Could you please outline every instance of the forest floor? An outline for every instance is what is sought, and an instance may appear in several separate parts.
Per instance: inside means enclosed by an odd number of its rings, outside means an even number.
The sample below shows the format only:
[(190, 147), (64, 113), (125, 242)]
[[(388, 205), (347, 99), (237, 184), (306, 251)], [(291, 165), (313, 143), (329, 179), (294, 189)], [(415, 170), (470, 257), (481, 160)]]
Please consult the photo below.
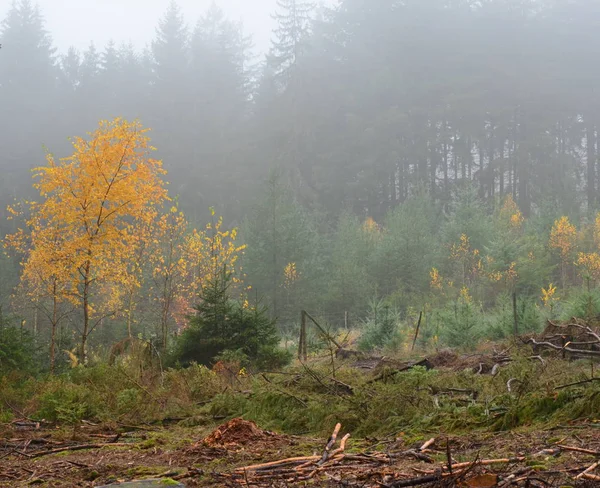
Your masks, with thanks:
[[(588, 351), (592, 358), (577, 359), (581, 351), (547, 342), (557, 334), (546, 331), (544, 352), (514, 343), (500, 350), (493, 343), (469, 355), (444, 350), (408, 362), (347, 353), (345, 358), (315, 357), (281, 371), (222, 379), (215, 373), (198, 367), (166, 373), (158, 383), (135, 383), (142, 395), (128, 415), (120, 417), (105, 399), (103, 414), (64, 423), (42, 421), (38, 404), (51, 397), (63, 411), (78, 412), (77, 403), (70, 404), (55, 392), (98, 390), (109, 396), (118, 386), (117, 368), (79, 373), (84, 382), (76, 383), (77, 375), (50, 381), (51, 390), (44, 390), (44, 384), (33, 383), (29, 400), (7, 395), (2, 400), (15, 415), (0, 426), (0, 487), (38, 486), (45, 487), (94, 487), (131, 480), (160, 479), (165, 485), (181, 483), (187, 487), (315, 487), (398, 488), (408, 486), (481, 488), (496, 487), (546, 488), (551, 487), (600, 487), (600, 378), (596, 375), (598, 351)], [(192, 396), (192, 391), (201, 391), (215, 382), (209, 396)], [(41, 397), (36, 388), (54, 393)], [(599, 335), (585, 326), (585, 334)], [(170, 411), (174, 403), (183, 407)]]
[[(600, 424), (583, 421), (544, 429), (521, 428), (506, 432), (494, 433), (479, 431), (456, 435), (429, 433), (421, 440), (403, 438), (365, 439), (348, 439), (344, 451), (335, 452), (337, 444), (329, 450), (329, 459), (320, 464), (327, 440), (309, 437), (281, 435), (261, 429), (251, 422), (235, 419), (212, 430), (177, 426), (121, 428), (121, 434), (109, 426), (82, 424), (77, 430), (40, 426), (19, 422), (4, 426), (2, 436), (4, 440), (0, 463), (0, 486), (92, 487), (122, 481), (162, 477), (166, 485), (178, 480), (188, 487), (231, 486), (325, 486), (329, 487), (438, 486), (490, 487), (495, 486), (570, 487), (600, 486), (600, 478), (594, 479), (594, 466), (600, 458)], [(591, 474), (576, 478), (591, 466)], [(448, 468), (448, 459), (452, 459), (452, 473)], [(256, 463), (264, 466), (252, 468)]]

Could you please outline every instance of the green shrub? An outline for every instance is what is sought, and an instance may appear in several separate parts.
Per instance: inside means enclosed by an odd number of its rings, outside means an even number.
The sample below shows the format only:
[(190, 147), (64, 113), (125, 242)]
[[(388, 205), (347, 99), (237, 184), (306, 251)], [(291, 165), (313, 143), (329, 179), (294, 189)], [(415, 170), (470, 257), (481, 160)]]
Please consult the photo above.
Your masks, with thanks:
[[(514, 311), (511, 297), (505, 296), (499, 302), (498, 306), (486, 316), (485, 322), (486, 326), (485, 336), (490, 339), (495, 340), (501, 340), (514, 335)], [(543, 314), (533, 299), (529, 298), (518, 299), (517, 306), (517, 316), (518, 330), (519, 334), (523, 334), (540, 331), (542, 327), (544, 319)]]
[(363, 325), (363, 329), (358, 346), (361, 351), (371, 351), (375, 349), (381, 349), (387, 345), (395, 336), (398, 332), (398, 325), (400, 321), (400, 313), (382, 301), (371, 302), (369, 313), (366, 320)]
[(98, 409), (102, 404), (101, 399), (97, 397), (85, 386), (73, 383), (66, 378), (57, 378), (48, 381), (43, 386), (43, 390), (38, 398), (39, 405), (37, 413), (38, 417), (50, 421), (55, 421), (70, 424), (74, 424), (83, 419), (93, 419), (97, 413)]
[(439, 332), (439, 336), (442, 343), (451, 347), (466, 349), (471, 349), (475, 347), (483, 335), (483, 315), (475, 304), (460, 299), (445, 308), (433, 314), (432, 319), (434, 326)]
[(139, 390), (134, 388), (130, 388), (118, 392), (116, 396), (118, 413), (125, 414), (134, 410), (138, 407), (142, 399), (141, 394)]
[(569, 320), (574, 317), (588, 319), (596, 317), (600, 315), (600, 289), (596, 288), (581, 288), (572, 291), (566, 301), (562, 304), (561, 317), (562, 320)]
[(205, 366), (193, 363), (184, 369), (169, 369), (164, 373), (163, 384), (165, 389), (171, 394), (182, 400), (188, 399), (191, 402), (203, 402), (208, 401), (224, 389), (224, 385), (219, 377)]

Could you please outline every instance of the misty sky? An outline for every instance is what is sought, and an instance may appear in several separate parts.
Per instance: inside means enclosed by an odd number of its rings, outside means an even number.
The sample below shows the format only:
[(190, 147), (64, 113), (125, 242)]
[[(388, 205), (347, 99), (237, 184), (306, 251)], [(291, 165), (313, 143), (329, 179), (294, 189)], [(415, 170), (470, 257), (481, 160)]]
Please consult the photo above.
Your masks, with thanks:
[[(112, 37), (117, 43), (130, 40), (138, 47), (142, 47), (152, 39), (158, 19), (163, 15), (170, 0), (36, 0), (32, 0), (42, 8), (47, 24), (47, 29), (51, 32), (56, 46), (64, 53), (71, 44), (82, 51), (93, 40), (99, 49)], [(276, 0), (215, 0), (231, 20), (243, 20), (246, 33), (252, 34), (256, 51), (264, 52), (268, 48), (274, 23), (270, 15), (276, 10)], [(178, 0), (178, 4), (182, 7), (188, 22), (193, 24), (210, 5), (213, 0)], [(10, 4), (10, 0), (0, 0), (0, 18), (4, 18)]]

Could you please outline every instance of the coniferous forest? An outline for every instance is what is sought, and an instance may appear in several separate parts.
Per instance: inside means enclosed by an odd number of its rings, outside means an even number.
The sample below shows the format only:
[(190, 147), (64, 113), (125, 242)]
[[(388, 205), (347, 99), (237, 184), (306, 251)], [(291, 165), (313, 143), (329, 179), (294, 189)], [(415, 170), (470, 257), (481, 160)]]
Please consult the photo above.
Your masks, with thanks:
[[(15, 0), (0, 25), (0, 399), (0, 421), (41, 418), (75, 427), (83, 420), (120, 422), (169, 415), (190, 417), (202, 405), (198, 426), (239, 414), (290, 433), (329, 432), (338, 419), (362, 435), (445, 427), (510, 429), (534, 419), (575, 420), (599, 408), (593, 364), (560, 366), (536, 351), (511, 357), (536, 335), (565, 323), (586, 337), (556, 334), (542, 343), (564, 355), (588, 346), (597, 357), (600, 282), (600, 0), (341, 0), (328, 6), (303, 0), (277, 0), (271, 46), (265, 54), (257, 51), (242, 24), (227, 17), (215, 2), (200, 18), (185, 18), (176, 1), (168, 2), (145, 49), (115, 42), (59, 52), (40, 9), (30, 0)], [(363, 384), (351, 370), (335, 369), (340, 353), (406, 359), (447, 349), (469, 356), (485, 349), (491, 363), (472, 360), (476, 379), (436, 372), (442, 360), (396, 368), (390, 385), (384, 372)], [(384, 422), (376, 416), (392, 400), (405, 406)], [(451, 395), (472, 393), (480, 395), (449, 405)], [(569, 387), (588, 382), (593, 384), (578, 397)], [(276, 370), (292, 379), (262, 375)]]
[[(73, 155), (70, 139), (94, 132), (102, 120), (142, 121), (168, 184), (168, 210), (175, 204), (181, 218), (162, 216), (161, 253), (189, 262), (193, 247), (166, 250), (166, 231), (178, 239), (208, 239), (218, 219), (233, 248), (223, 260), (236, 260), (231, 279), (244, 300), (262, 305), (287, 340), (294, 340), (303, 308), (335, 327), (373, 326), (384, 307), (398, 323), (413, 325), (420, 312), (424, 314), (423, 339), (454, 345), (507, 335), (512, 329), (511, 297), (516, 292), (524, 330), (535, 330), (545, 317), (572, 313), (585, 293), (593, 295), (600, 270), (596, 214), (600, 200), (598, 67), (600, 3), (520, 0), (374, 2), (346, 0), (328, 9), (297, 0), (280, 0), (275, 16), (277, 26), (269, 52), (257, 57), (242, 25), (227, 19), (215, 3), (200, 19), (184, 19), (176, 2), (165, 6), (164, 16), (157, 20), (155, 37), (143, 51), (115, 43), (58, 53), (44, 24), (44, 12), (27, 0), (15, 2), (2, 22), (0, 68), (0, 160), (2, 176), (0, 228), (3, 236), (14, 236), (32, 209), (9, 213), (6, 207), (39, 198), (31, 170)], [(185, 328), (184, 312), (202, 287), (201, 272), (184, 283), (150, 270), (157, 265), (138, 251), (136, 280), (99, 283), (94, 305), (101, 324), (94, 325), (93, 343), (106, 345), (137, 333), (167, 345), (167, 337)], [(38, 309), (49, 307), (21, 276), (28, 243), (13, 241), (1, 261), (3, 320), (25, 320), (25, 327), (46, 340), (52, 320)], [(70, 302), (61, 331), (62, 349), (73, 348), (80, 315)]]

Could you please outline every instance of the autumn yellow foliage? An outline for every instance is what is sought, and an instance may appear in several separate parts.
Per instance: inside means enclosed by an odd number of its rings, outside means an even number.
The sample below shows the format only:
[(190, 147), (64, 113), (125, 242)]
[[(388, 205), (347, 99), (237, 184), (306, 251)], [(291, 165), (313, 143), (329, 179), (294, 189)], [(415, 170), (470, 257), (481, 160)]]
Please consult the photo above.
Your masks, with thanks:
[(499, 214), (501, 224), (505, 226), (509, 229), (515, 231), (521, 229), (524, 221), (524, 217), (518, 206), (514, 201), (513, 197), (509, 194), (505, 199), (502, 207)]
[(222, 217), (215, 218), (215, 209), (211, 209), (212, 221), (202, 230), (193, 229), (188, 232), (188, 224), (184, 214), (175, 205), (169, 211), (160, 216), (155, 224), (152, 240), (153, 250), (151, 261), (153, 284), (150, 290), (153, 302), (157, 303), (160, 311), (161, 333), (161, 344), (165, 349), (170, 323), (175, 322), (179, 329), (184, 327), (187, 315), (192, 312), (195, 301), (206, 287), (225, 269), (232, 273), (233, 284), (241, 284), (237, 262), (246, 246), (237, 244), (237, 229), (224, 230)]
[(577, 231), (574, 225), (570, 223), (568, 217), (564, 216), (557, 220), (556, 220), (551, 230), (550, 239), (550, 247), (559, 251), (562, 259), (566, 260), (574, 249), (577, 237)]
[[(120, 303), (118, 292), (124, 286), (139, 287), (138, 275), (131, 269), (132, 253), (138, 250), (138, 238), (141, 227), (156, 217), (156, 206), (168, 198), (162, 177), (165, 173), (161, 161), (151, 158), (152, 147), (144, 129), (138, 121), (131, 123), (117, 117), (114, 121), (102, 121), (95, 132), (88, 134), (89, 138), (76, 137), (72, 141), (74, 151), (72, 156), (57, 161), (51, 153), (47, 157), (47, 165), (34, 169), (35, 186), (43, 201), (31, 203), (27, 226), (30, 231), (26, 253), (23, 277), (34, 284), (34, 293), (39, 293), (39, 286), (32, 276), (42, 274), (59, 284), (60, 296), (54, 297), (80, 306), (83, 316), (80, 351), (80, 359), (85, 362), (87, 337), (102, 318), (116, 313)], [(19, 231), (8, 243), (17, 247), (24, 245), (23, 231)], [(101, 298), (101, 291), (115, 291), (115, 293)]]
[(584, 278), (589, 279), (596, 281), (600, 279), (600, 255), (596, 252), (588, 253), (584, 253), (580, 252), (577, 257), (576, 264), (578, 267), (580, 272)]

